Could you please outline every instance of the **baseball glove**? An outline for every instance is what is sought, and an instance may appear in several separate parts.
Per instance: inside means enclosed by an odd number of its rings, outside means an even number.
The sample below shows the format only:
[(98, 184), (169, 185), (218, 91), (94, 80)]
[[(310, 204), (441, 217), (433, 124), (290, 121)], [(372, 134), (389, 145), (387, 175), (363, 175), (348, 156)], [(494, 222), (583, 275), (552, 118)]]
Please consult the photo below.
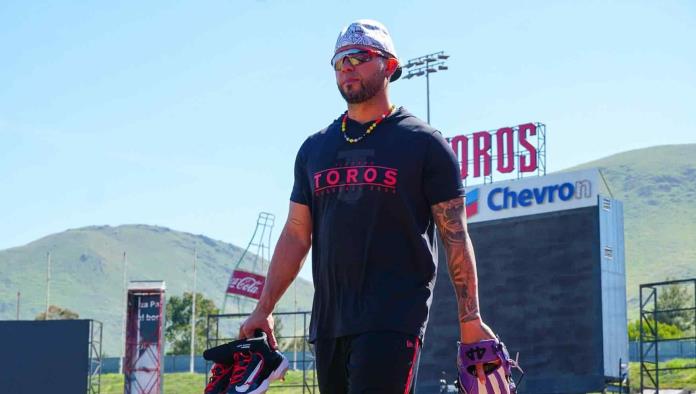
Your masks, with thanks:
[(519, 367), (516, 360), (511, 359), (504, 344), (497, 338), (470, 344), (458, 343), (458, 355), (457, 359), (459, 392), (465, 394), (517, 394), (517, 387), (511, 375), (512, 368), (518, 369), (523, 375), (523, 371)]

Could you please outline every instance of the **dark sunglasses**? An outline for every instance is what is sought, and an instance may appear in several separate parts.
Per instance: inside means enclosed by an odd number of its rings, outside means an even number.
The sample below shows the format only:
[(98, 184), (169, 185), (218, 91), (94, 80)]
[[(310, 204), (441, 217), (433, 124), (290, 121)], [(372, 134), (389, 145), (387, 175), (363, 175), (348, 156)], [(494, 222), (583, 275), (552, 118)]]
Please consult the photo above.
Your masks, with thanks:
[(344, 59), (348, 59), (349, 63), (353, 66), (356, 66), (363, 63), (368, 62), (372, 60), (376, 57), (386, 57), (379, 52), (367, 49), (359, 49), (355, 48), (339, 52), (332, 58), (331, 63), (335, 71), (341, 71), (343, 67)]

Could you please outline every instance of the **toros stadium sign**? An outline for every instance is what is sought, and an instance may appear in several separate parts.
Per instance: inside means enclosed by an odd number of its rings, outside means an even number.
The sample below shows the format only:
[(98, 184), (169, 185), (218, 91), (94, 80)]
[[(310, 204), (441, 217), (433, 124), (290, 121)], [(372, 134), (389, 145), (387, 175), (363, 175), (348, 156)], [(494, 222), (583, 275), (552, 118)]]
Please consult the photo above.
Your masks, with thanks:
[(546, 163), (545, 124), (538, 123), (527, 123), (512, 127), (503, 127), (492, 130), (475, 132), (471, 134), (459, 135), (447, 139), (455, 153), (460, 164), (460, 172), (463, 180), (472, 181), (482, 178), (483, 183), (490, 183), (495, 179), (503, 179), (520, 178), (527, 174), (546, 175)]

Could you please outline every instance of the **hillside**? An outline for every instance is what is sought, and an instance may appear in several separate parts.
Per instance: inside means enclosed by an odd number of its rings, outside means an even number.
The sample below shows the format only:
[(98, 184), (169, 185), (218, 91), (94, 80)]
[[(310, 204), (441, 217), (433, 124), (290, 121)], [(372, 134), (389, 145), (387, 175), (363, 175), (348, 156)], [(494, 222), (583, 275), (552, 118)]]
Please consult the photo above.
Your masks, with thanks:
[(660, 146), (630, 151), (614, 155), (569, 169), (600, 168), (614, 197), (624, 202), (625, 241), (627, 273), (627, 290), (629, 302), (629, 318), (637, 317), (639, 284), (660, 281), (670, 278), (696, 278), (696, 144), (680, 145)]
[[(244, 251), (239, 247), (203, 236), (176, 231), (161, 227), (142, 225), (124, 225), (119, 227), (97, 226), (74, 229), (42, 238), (23, 246), (0, 251), (0, 319), (14, 319), (16, 312), (16, 292), (21, 291), (21, 319), (32, 319), (45, 308), (46, 253), (51, 250), (52, 262), (51, 303), (78, 312), (81, 318), (95, 319), (104, 322), (104, 351), (110, 355), (120, 354), (118, 343), (120, 338), (122, 299), (123, 251), (128, 253), (128, 280), (165, 280), (167, 296), (179, 296), (185, 291), (191, 291), (193, 251), (197, 248), (197, 290), (221, 307), (227, 282), (234, 265)], [(297, 288), (298, 304), (303, 311), (311, 308), (312, 284), (300, 278)], [(293, 292), (289, 291), (280, 303), (279, 310), (293, 310)], [(247, 255), (240, 268), (251, 269), (253, 256)]]

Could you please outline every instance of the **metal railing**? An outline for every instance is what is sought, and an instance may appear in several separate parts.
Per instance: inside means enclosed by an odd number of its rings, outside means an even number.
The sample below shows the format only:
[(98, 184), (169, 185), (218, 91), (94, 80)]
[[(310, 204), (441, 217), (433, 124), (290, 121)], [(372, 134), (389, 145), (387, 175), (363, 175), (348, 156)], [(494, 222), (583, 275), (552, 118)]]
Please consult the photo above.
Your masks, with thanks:
[[(696, 358), (693, 363), (683, 367), (664, 367), (660, 365), (663, 361), (660, 354), (660, 344), (669, 340), (694, 341), (696, 336), (685, 336), (669, 339), (661, 338), (658, 332), (658, 322), (664, 320), (663, 316), (673, 314), (686, 314), (693, 313), (692, 329), (696, 329), (696, 278), (692, 279), (674, 280), (640, 285), (640, 386), (641, 392), (647, 388), (655, 389), (656, 394), (660, 393), (660, 374), (679, 370), (696, 369)], [(690, 286), (693, 292), (693, 304), (685, 308), (674, 308), (660, 309), (659, 300), (660, 290), (665, 289), (669, 286)], [(647, 384), (653, 386), (648, 388)]]
[(103, 326), (101, 322), (94, 320), (89, 320), (89, 363), (88, 386), (88, 394), (99, 394), (101, 386), (102, 362), (102, 338)]

